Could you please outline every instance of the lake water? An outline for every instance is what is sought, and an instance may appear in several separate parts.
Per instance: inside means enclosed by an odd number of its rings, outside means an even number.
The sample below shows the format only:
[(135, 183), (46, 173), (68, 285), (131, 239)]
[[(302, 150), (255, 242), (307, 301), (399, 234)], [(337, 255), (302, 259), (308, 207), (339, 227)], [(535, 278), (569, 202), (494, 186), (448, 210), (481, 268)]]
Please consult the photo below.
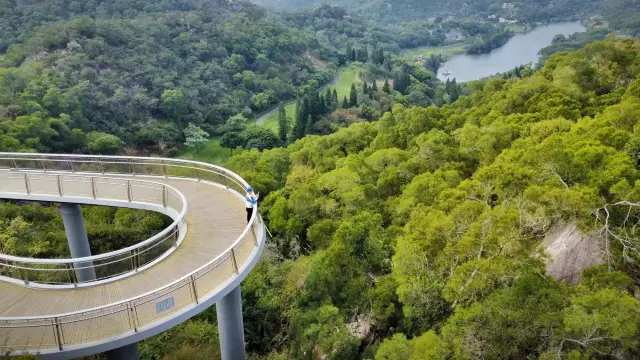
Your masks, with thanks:
[[(560, 34), (567, 36), (577, 32), (583, 32), (587, 30), (579, 21), (573, 22), (557, 23), (537, 28), (526, 34), (517, 34), (513, 37), (503, 46), (487, 54), (477, 55), (455, 55), (438, 70), (438, 78), (444, 82), (448, 78), (456, 78), (458, 82), (476, 80), (510, 70), (517, 66), (538, 61), (539, 57), (538, 52), (543, 48), (550, 45), (555, 35)], [(450, 76), (441, 75), (444, 69), (453, 72)]]

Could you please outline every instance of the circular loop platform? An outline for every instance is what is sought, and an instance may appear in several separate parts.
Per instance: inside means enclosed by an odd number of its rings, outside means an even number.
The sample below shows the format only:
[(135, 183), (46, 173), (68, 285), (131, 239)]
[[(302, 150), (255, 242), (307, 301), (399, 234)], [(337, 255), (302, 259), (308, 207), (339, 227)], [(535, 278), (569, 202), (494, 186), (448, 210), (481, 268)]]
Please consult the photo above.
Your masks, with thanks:
[[(87, 203), (152, 210), (168, 215), (174, 220), (171, 225), (156, 235), (132, 246), (98, 255), (68, 259), (40, 259), (19, 257), (0, 254), (0, 279), (31, 287), (48, 288), (68, 288), (97, 285), (105, 282), (118, 280), (144, 270), (166, 257), (180, 245), (186, 233), (186, 224), (187, 202), (185, 196), (172, 186), (147, 180), (111, 178), (82, 175), (6, 171), (0, 173), (0, 190), (14, 195), (7, 194), (3, 197), (23, 198), (25, 193), (32, 198), (49, 199), (66, 202)], [(96, 280), (83, 282), (75, 276), (75, 270), (85, 270), (89, 268), (95, 270)]]
[[(47, 358), (70, 358), (108, 350), (136, 342), (172, 327), (209, 307), (239, 284), (258, 261), (265, 243), (265, 228), (256, 211), (248, 226), (245, 217), (243, 191), (249, 185), (235, 173), (217, 166), (185, 160), (127, 157), (110, 157), (0, 153), (0, 198), (64, 202), (153, 209), (162, 203), (160, 188), (175, 190), (173, 204), (166, 206), (176, 212), (180, 207), (177, 194), (182, 194), (186, 201), (184, 221), (184, 235), (181, 245), (151, 266), (130, 276), (114, 277), (110, 281), (92, 286), (67, 289), (38, 289), (25, 286), (13, 277), (0, 277), (0, 351), (38, 353)], [(99, 191), (100, 186), (105, 188), (112, 183), (113, 197)], [(86, 186), (83, 194), (74, 194), (82, 187), (71, 185), (77, 179)], [(22, 188), (16, 183), (15, 176), (23, 178)], [(90, 178), (97, 183), (98, 189), (92, 190)], [(58, 186), (58, 178), (62, 183), (62, 190)], [(35, 181), (45, 181), (36, 186)]]

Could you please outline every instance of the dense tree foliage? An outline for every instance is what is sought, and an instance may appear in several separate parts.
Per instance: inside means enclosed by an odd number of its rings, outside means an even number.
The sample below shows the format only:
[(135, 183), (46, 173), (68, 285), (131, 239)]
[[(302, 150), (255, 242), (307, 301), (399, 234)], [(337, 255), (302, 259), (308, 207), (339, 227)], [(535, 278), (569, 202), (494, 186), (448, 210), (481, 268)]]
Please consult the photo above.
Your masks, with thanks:
[[(281, 326), (263, 328), (260, 336), (250, 331), (249, 344), (269, 344), (250, 348), (268, 358), (421, 359), (427, 354), (434, 359), (484, 359), (637, 358), (640, 302), (636, 300), (640, 243), (633, 227), (639, 217), (640, 198), (634, 186), (639, 180), (637, 141), (639, 93), (636, 78), (640, 63), (640, 43), (610, 40), (589, 45), (582, 51), (553, 55), (540, 71), (525, 78), (497, 79), (470, 83), (471, 94), (439, 108), (407, 108), (398, 104), (376, 122), (355, 124), (326, 137), (308, 136), (283, 149), (246, 152), (233, 157), (228, 164), (267, 195), (261, 208), (274, 237), (270, 255), (250, 277), (242, 295), (265, 302), (245, 302), (247, 312), (261, 318), (276, 318)], [(605, 265), (586, 270), (577, 284), (569, 285), (545, 274), (545, 259), (539, 247), (541, 238), (558, 224), (573, 223), (600, 242)]]
[[(636, 226), (640, 220), (640, 110), (640, 46), (636, 41), (609, 39), (566, 54), (606, 35), (606, 29), (557, 39), (542, 54), (547, 63), (538, 70), (522, 66), (497, 78), (465, 84), (438, 82), (434, 74), (443, 58), (435, 56), (422, 65), (410, 63), (392, 54), (403, 47), (444, 44), (459, 36), (476, 38), (467, 51), (482, 52), (503, 44), (511, 34), (501, 26), (467, 19), (500, 13), (530, 23), (582, 17), (598, 11), (613, 29), (634, 32), (639, 23), (635, 17), (637, 4), (632, 0), (582, 1), (573, 0), (515, 1), (517, 12), (502, 8), (502, 0), (458, 1), (336, 1), (355, 13), (330, 5), (289, 14), (269, 14), (256, 7), (231, 1), (87, 1), (1, 1), (0, 52), (6, 52), (0, 59), (0, 151), (79, 152), (110, 155), (121, 152), (166, 153), (184, 143), (199, 150), (209, 136), (219, 136), (222, 147), (251, 149), (237, 153), (227, 164), (265, 195), (260, 209), (273, 235), (263, 260), (242, 285), (247, 347), (253, 359), (638, 359), (640, 248)], [(63, 228), (55, 206), (0, 203), (0, 251), (24, 256), (67, 256)], [(577, 283), (569, 284), (546, 274), (541, 239), (562, 224), (573, 224), (600, 243), (602, 265), (585, 270)], [(218, 359), (215, 309), (210, 309), (188, 322), (140, 344), (143, 359)], [(166, 219), (156, 214), (87, 206), (88, 228), (95, 253), (128, 245), (128, 240), (143, 238), (166, 225)], [(278, 111), (278, 132), (249, 124), (257, 115), (291, 98), (298, 101), (294, 118), (289, 119), (283, 105)], [(320, 89), (334, 77), (338, 65), (358, 73), (346, 96)], [(383, 26), (368, 20), (393, 23)]]
[[(23, 43), (10, 47), (1, 62), (5, 67), (0, 69), (0, 135), (0, 148), (6, 150), (75, 151), (111, 153), (122, 145), (157, 153), (181, 144), (185, 140), (181, 130), (190, 122), (214, 136), (224, 132), (224, 125), (230, 117), (241, 113), (247, 118), (274, 105), (280, 100), (294, 98), (300, 88), (326, 83), (334, 77), (335, 71), (331, 64), (317, 65), (308, 59), (315, 57), (308, 52), (322, 47), (309, 33), (296, 31), (283, 24), (271, 22), (260, 14), (242, 12), (229, 17), (205, 12), (173, 13), (152, 16), (141, 15), (132, 19), (96, 20), (86, 17), (48, 26)], [(118, 138), (106, 138), (100, 134), (90, 136), (93, 131), (109, 134)]]
[[(64, 228), (58, 206), (46, 203), (37, 203), (25, 204), (9, 201), (1, 201), (0, 207), (0, 253), (15, 256), (41, 258), (70, 258)], [(83, 213), (92, 252), (95, 255), (127, 247), (147, 239), (170, 225), (171, 219), (161, 214), (149, 211), (95, 206), (83, 206)]]

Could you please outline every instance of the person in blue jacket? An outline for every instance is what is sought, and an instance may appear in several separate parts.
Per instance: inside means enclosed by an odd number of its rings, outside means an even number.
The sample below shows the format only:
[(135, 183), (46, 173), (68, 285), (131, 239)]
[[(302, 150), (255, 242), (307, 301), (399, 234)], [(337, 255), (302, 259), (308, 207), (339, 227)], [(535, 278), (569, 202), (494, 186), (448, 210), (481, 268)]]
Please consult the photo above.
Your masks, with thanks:
[(254, 193), (254, 191), (252, 187), (248, 187), (247, 192), (245, 198), (246, 209), (247, 215), (247, 223), (249, 223), (251, 219), (253, 213), (254, 207), (256, 207), (259, 196), (259, 192), (258, 194)]

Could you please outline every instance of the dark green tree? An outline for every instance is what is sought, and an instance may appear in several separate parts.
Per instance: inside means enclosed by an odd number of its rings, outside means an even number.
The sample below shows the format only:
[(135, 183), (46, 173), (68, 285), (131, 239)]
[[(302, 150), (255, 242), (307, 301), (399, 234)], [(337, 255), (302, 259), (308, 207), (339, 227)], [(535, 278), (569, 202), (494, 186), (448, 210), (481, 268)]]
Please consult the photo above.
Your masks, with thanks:
[(305, 135), (310, 134), (312, 133), (313, 125), (314, 124), (312, 115), (309, 115), (307, 119), (307, 123), (305, 129)]
[(391, 89), (388, 79), (385, 79), (385, 81), (383, 87), (383, 91), (388, 94), (390, 93)]
[(286, 111), (283, 103), (280, 103), (278, 113), (278, 134), (280, 141), (284, 144), (286, 144), (289, 130), (289, 120), (287, 117)]
[(229, 148), (232, 155), (234, 149), (245, 145), (246, 140), (240, 133), (236, 132), (226, 132), (222, 137), (220, 141), (220, 146), (225, 148)]
[(352, 84), (350, 91), (349, 102), (350, 107), (357, 107), (358, 105), (357, 94), (357, 90), (355, 84)]
[(298, 104), (296, 110), (296, 118), (293, 135), (293, 141), (304, 137), (305, 129), (307, 124), (308, 108), (308, 102), (306, 99), (302, 101), (298, 100)]

